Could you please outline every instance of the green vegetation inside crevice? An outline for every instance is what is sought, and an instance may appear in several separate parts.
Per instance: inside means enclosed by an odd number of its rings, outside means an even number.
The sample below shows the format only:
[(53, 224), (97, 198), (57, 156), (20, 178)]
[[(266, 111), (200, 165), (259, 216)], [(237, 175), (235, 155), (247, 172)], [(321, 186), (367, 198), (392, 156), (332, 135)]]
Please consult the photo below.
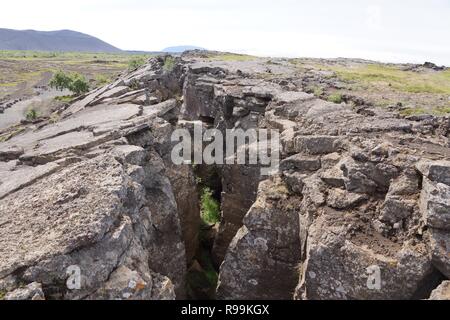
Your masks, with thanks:
[(201, 200), (201, 215), (202, 221), (204, 225), (212, 225), (216, 224), (220, 222), (220, 205), (217, 200), (213, 198), (213, 193), (210, 188), (206, 187), (202, 189)]
[[(215, 267), (212, 258), (212, 250), (217, 228), (221, 218), (220, 211), (220, 186), (217, 182), (218, 178), (214, 173), (208, 172), (200, 174), (205, 178), (198, 177), (197, 182), (200, 193), (199, 202), (200, 200), (200, 209), (201, 221), (199, 233), (199, 245), (197, 252), (191, 265), (187, 277), (187, 290), (189, 298), (195, 300), (210, 300), (215, 299), (215, 293), (218, 281), (218, 271)], [(219, 191), (214, 189), (219, 187)]]
[(167, 56), (164, 61), (164, 65), (163, 66), (164, 71), (168, 72), (172, 72), (175, 67), (176, 62), (174, 58), (171, 56)]

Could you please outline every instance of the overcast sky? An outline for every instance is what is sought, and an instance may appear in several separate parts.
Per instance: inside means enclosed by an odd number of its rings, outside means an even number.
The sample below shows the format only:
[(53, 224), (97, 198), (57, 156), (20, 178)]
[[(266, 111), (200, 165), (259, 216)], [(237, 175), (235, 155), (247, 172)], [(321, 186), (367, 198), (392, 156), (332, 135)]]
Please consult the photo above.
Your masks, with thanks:
[(2, 2), (0, 14), (0, 28), (48, 30), (70, 29), (94, 35), (122, 49), (135, 50), (156, 50), (175, 45), (194, 45), (217, 50), (239, 52), (268, 56), (311, 57), (355, 57), (394, 62), (418, 62), (431, 61), (441, 64), (450, 65), (450, 0), (308, 0), (166, 0), (162, 1), (146, 0), (82, 0), (72, 1), (50, 0), (16, 0)]

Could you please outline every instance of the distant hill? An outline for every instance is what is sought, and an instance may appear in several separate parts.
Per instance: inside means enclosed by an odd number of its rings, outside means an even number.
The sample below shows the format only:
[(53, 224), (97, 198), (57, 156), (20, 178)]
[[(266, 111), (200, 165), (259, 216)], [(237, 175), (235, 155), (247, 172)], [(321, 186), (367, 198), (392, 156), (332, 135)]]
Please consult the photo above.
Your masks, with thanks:
[(118, 53), (123, 51), (99, 39), (89, 35), (74, 31), (69, 30), (51, 31), (19, 30), (5, 29), (0, 28), (0, 50), (25, 50), (48, 51), (64, 51), (87, 52), (97, 52)]
[(200, 47), (192, 46), (172, 46), (174, 47), (169, 47), (162, 50), (162, 52), (169, 53), (181, 53), (185, 51), (192, 50), (207, 50), (205, 49)]

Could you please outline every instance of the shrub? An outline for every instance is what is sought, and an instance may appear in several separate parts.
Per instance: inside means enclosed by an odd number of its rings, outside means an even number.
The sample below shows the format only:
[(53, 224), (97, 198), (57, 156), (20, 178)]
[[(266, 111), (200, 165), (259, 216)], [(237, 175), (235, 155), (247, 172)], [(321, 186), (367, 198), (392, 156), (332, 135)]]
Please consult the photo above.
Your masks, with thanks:
[(56, 89), (62, 91), (65, 89), (70, 89), (71, 84), (72, 80), (70, 76), (63, 72), (63, 71), (60, 70), (54, 74), (49, 84), (50, 86), (51, 87)]
[(204, 188), (201, 197), (201, 216), (203, 221), (207, 224), (215, 224), (219, 222), (220, 220), (220, 206), (217, 200), (214, 199), (212, 191), (208, 188)]
[(78, 74), (74, 74), (72, 79), (71, 88), (68, 88), (77, 95), (80, 95), (89, 91), (89, 85), (85, 77)]
[(318, 87), (316, 87), (313, 92), (314, 96), (319, 97), (319, 98), (324, 94), (324, 90), (322, 88)]
[(100, 74), (96, 76), (95, 79), (97, 86), (101, 86), (109, 84), (111, 81), (111, 79), (104, 75)]
[(341, 94), (337, 93), (336, 93), (334, 94), (333, 94), (328, 97), (328, 101), (331, 102), (338, 104), (342, 103), (343, 102), (343, 98)]
[(38, 116), (38, 114), (36, 110), (32, 108), (30, 108), (25, 115), (26, 116), (26, 120), (31, 121), (36, 120)]
[(146, 60), (142, 57), (132, 58), (128, 63), (128, 70), (131, 72), (136, 70), (146, 63)]
[(89, 91), (89, 85), (85, 77), (77, 73), (67, 74), (60, 70), (53, 77), (50, 82), (49, 86), (58, 90), (62, 90), (67, 89), (71, 91), (76, 95), (80, 95)]

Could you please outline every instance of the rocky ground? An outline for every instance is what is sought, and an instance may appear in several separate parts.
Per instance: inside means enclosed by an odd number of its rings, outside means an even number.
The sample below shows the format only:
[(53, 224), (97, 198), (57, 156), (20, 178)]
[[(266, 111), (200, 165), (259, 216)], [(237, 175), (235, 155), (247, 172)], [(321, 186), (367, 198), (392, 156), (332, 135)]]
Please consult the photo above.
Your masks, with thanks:
[(25, 119), (27, 111), (31, 109), (35, 110), (39, 116), (44, 117), (49, 116), (54, 110), (59, 108), (70, 100), (70, 91), (61, 92), (47, 87), (54, 73), (60, 70), (66, 73), (78, 73), (84, 76), (92, 88), (111, 82), (129, 66), (130, 61), (139, 59), (144, 61), (150, 55), (90, 53), (22, 51), (0, 51), (0, 136), (2, 130)]
[[(269, 59), (218, 53), (190, 52), (180, 57), (163, 56), (152, 59), (144, 66), (58, 110), (53, 118), (8, 129), (0, 145), (0, 297), (6, 299), (173, 299), (194, 298), (186, 281), (191, 271), (203, 272), (197, 256), (198, 244), (206, 239), (201, 227), (197, 180), (199, 172), (214, 172), (216, 192), (221, 203), (221, 220), (208, 234), (210, 257), (218, 275), (217, 287), (210, 296), (220, 299), (449, 299), (450, 268), (450, 117), (431, 113), (406, 114), (401, 110), (379, 106), (358, 95), (338, 101), (330, 97), (337, 87), (329, 81), (346, 83), (336, 70), (334, 74), (316, 74), (312, 81), (301, 77), (297, 63), (287, 59)], [(171, 133), (178, 128), (191, 128), (199, 122), (220, 129), (277, 129), (281, 131), (282, 159), (279, 173), (271, 177), (261, 176), (261, 166), (222, 165), (201, 170), (189, 165), (177, 166), (171, 162)], [(81, 271), (80, 289), (74, 290), (67, 285), (73, 265)], [(323, 91), (308, 93), (317, 81), (324, 86)], [(428, 64), (423, 72), (445, 74), (449, 70), (433, 70)], [(445, 92), (438, 92), (439, 98), (448, 97)], [(374, 273), (381, 280), (372, 282)], [(210, 173), (200, 177), (207, 180)]]

